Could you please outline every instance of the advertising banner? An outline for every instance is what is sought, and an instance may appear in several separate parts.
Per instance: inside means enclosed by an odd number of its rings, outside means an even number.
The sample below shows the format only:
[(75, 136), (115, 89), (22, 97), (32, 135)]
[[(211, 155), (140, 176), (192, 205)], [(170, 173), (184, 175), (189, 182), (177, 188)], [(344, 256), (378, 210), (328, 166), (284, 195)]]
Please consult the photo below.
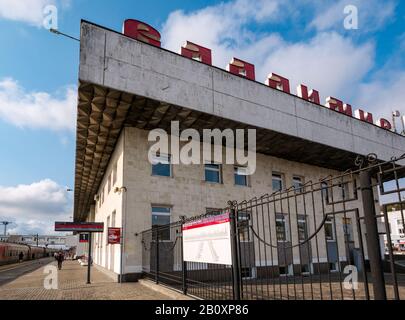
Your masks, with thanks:
[(103, 223), (91, 222), (85, 222), (81, 223), (73, 222), (55, 222), (55, 231), (65, 231), (65, 232), (69, 231), (78, 232), (103, 232), (104, 228), (104, 224)]
[(231, 246), (230, 223), (229, 213), (219, 215), (205, 218), (188, 223), (183, 225), (183, 253), (184, 261), (195, 262), (218, 264), (232, 265)]

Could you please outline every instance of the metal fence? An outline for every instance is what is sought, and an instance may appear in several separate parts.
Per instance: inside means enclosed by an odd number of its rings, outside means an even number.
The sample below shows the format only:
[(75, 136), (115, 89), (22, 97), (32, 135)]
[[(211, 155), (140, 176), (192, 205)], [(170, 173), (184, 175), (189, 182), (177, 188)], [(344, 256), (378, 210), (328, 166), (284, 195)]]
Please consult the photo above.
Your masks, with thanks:
[[(377, 163), (374, 155), (356, 160), (359, 168), (335, 177), (330, 176), (318, 181), (297, 182), (290, 188), (241, 202), (230, 201), (224, 209), (207, 215), (228, 213), (231, 220), (232, 266), (183, 261), (182, 225), (190, 220), (205, 218), (205, 215), (148, 230), (142, 233), (143, 253), (143, 273), (148, 278), (199, 298), (215, 300), (238, 299), (254, 300), (261, 299), (325, 300), (362, 299), (405, 299), (405, 260), (405, 256), (394, 251), (390, 234), (389, 216), (392, 209), (399, 210), (404, 227), (405, 166), (399, 165), (405, 163), (405, 156), (383, 163)], [(388, 203), (381, 205), (378, 198)]]

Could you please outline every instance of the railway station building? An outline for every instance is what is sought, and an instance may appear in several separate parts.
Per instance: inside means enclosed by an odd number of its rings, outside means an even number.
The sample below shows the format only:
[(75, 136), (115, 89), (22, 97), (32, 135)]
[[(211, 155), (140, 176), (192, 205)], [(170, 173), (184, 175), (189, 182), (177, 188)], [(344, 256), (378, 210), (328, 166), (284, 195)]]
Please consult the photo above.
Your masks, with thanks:
[[(142, 272), (142, 232), (155, 226), (225, 208), (230, 200), (243, 201), (292, 187), (300, 188), (310, 181), (318, 181), (328, 176), (337, 176), (353, 168), (358, 155), (377, 154), (378, 160), (385, 161), (405, 153), (405, 138), (391, 131), (388, 120), (380, 119), (370, 124), (369, 115), (362, 111), (354, 112), (337, 99), (329, 98), (327, 106), (320, 105), (317, 91), (308, 92), (303, 85), (297, 95), (291, 93), (285, 78), (274, 74), (265, 83), (255, 82), (253, 65), (231, 57), (228, 68), (221, 69), (211, 65), (209, 49), (188, 42), (179, 53), (160, 48), (160, 36), (151, 26), (128, 19), (122, 33), (85, 21), (81, 23), (80, 63), (78, 93), (74, 212), (74, 221), (87, 221), (104, 222), (105, 232), (93, 235), (93, 262), (117, 280), (131, 281), (139, 278)], [(203, 159), (200, 164), (175, 164), (173, 159), (176, 146), (171, 143), (166, 154), (159, 154), (161, 163), (150, 162), (149, 151), (152, 144), (149, 138), (151, 130), (160, 129), (172, 133), (174, 121), (178, 123), (180, 131), (192, 128), (201, 133), (205, 129), (256, 130), (255, 172), (248, 175), (241, 174), (243, 169), (234, 164), (220, 163)], [(277, 209), (274, 237), (279, 241), (288, 236), (298, 237), (301, 213), (291, 218), (287, 226), (279, 216), (285, 214), (282, 209)], [(342, 241), (345, 220), (339, 219), (336, 229), (329, 229), (328, 243), (319, 248), (322, 263), (332, 271), (337, 267), (326, 252), (333, 242)], [(117, 245), (109, 245), (107, 239), (107, 227), (122, 228), (122, 243)], [(288, 262), (284, 256), (283, 271), (287, 274), (293, 272), (296, 258), (293, 253)], [(322, 199), (315, 197), (313, 207), (321, 205)], [(355, 193), (350, 189), (342, 185), (342, 192)], [(260, 262), (257, 256), (251, 263), (256, 267)], [(308, 273), (314, 268), (309, 261)], [(227, 154), (224, 146), (220, 152)]]

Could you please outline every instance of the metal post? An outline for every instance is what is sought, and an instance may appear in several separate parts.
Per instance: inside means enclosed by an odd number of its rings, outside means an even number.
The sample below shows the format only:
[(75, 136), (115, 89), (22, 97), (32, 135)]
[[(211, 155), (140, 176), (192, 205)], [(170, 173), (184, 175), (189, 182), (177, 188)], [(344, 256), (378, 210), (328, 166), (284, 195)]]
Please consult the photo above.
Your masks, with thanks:
[(36, 245), (38, 248), (39, 240), (39, 235), (37, 232), (36, 239)]
[(187, 295), (187, 263), (188, 262), (184, 261), (183, 248), (183, 228), (184, 220), (181, 225), (181, 231), (180, 229), (181, 235), (181, 252), (182, 270), (182, 290), (184, 295)]
[(155, 269), (156, 267), (155, 280), (156, 284), (160, 283), (159, 282), (159, 235), (158, 228), (160, 227), (156, 227), (156, 244), (155, 261)]
[(238, 250), (238, 237), (237, 220), (236, 211), (234, 207), (232, 207), (230, 215), (231, 240), (232, 260), (232, 270), (233, 292), (233, 300), (241, 300), (241, 293), (240, 270)]
[(374, 297), (375, 300), (386, 300), (386, 292), (383, 268), (380, 250), (378, 229), (375, 208), (373, 192), (371, 178), (371, 174), (369, 170), (361, 171), (359, 175), (360, 181), (360, 187), (362, 195), (362, 199), (366, 232), (367, 251), (370, 264), (371, 272), (373, 281)]
[(92, 258), (91, 257), (92, 238), (92, 233), (90, 231), (89, 236), (88, 247), (89, 245), (88, 252), (88, 260), (87, 277), (87, 284), (91, 284), (91, 265)]

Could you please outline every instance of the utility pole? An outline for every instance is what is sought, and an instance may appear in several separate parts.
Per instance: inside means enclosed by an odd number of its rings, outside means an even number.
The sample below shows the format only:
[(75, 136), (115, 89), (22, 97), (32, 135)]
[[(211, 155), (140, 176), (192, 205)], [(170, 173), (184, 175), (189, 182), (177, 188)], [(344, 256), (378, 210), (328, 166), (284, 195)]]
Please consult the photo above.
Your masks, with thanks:
[(4, 225), (4, 236), (8, 235), (7, 234), (7, 225), (11, 224), (11, 222), (7, 221), (3, 221), (0, 223)]

